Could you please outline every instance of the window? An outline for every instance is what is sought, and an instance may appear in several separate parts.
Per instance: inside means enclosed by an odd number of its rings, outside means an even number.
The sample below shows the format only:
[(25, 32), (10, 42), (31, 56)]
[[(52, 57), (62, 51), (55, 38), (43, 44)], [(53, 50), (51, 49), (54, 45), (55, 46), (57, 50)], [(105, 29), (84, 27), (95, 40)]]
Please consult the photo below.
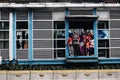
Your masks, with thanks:
[(26, 21), (17, 21), (16, 26), (16, 43), (17, 55), (17, 59), (28, 59), (28, 22)]
[(54, 57), (57, 58), (61, 58), (65, 57), (65, 23), (61, 21), (56, 21), (58, 22), (54, 22), (54, 50), (55, 48), (54, 53)]
[(98, 47), (109, 47), (109, 40), (98, 40), (98, 44), (99, 42)]
[(29, 37), (28, 30), (28, 11), (23, 9), (17, 9), (16, 12), (16, 59), (24, 59), (24, 60), (28, 59), (28, 35)]
[[(70, 21), (69, 26), (70, 26), (69, 29), (70, 29), (69, 32), (69, 36), (68, 41), (71, 42), (67, 44), (69, 44), (68, 48), (69, 46), (69, 56), (94, 56), (94, 47), (95, 49), (94, 44), (94, 32), (93, 25), (93, 21), (89, 21), (88, 19), (88, 21), (84, 20), (82, 21)], [(72, 42), (72, 46), (71, 44)]]
[(9, 57), (9, 22), (0, 22), (0, 55), (1, 55), (3, 59), (8, 59)]
[(17, 26), (16, 37), (17, 37), (16, 42), (17, 46), (15, 47), (18, 49), (28, 49), (28, 23), (26, 22), (17, 22)]
[(107, 57), (105, 58), (109, 57), (109, 49), (99, 49), (98, 52), (98, 56), (101, 57)]
[(98, 25), (98, 29), (108, 29), (108, 21), (99, 21)]
[(98, 56), (104, 58), (102, 57), (107, 58), (108, 58), (110, 54), (109, 51), (109, 45), (110, 47), (109, 42), (109, 26), (108, 21), (99, 21), (98, 24)]
[(9, 49), (9, 23), (7, 22), (0, 22), (0, 49)]
[(54, 51), (53, 46), (53, 40), (54, 42), (53, 37), (53, 30), (52, 15), (52, 11), (43, 11), (34, 9), (33, 12), (33, 59), (35, 60), (39, 60), (43, 59), (41, 60), (45, 59), (43, 60), (49, 59), (53, 59), (54, 55), (53, 54), (53, 49)]

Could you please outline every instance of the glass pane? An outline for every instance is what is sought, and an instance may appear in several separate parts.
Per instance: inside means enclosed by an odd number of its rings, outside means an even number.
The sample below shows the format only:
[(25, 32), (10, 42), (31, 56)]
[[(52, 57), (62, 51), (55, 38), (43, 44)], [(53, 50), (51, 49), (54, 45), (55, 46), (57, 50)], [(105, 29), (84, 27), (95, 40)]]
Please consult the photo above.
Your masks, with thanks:
[(18, 31), (16, 32), (17, 36), (17, 39), (28, 39), (28, 31), (27, 30), (25, 31)]
[(7, 22), (0, 22), (0, 29), (2, 30), (6, 30), (7, 29), (8, 31), (9, 27), (9, 23)]
[(54, 27), (54, 29), (65, 29), (65, 22), (55, 22)]
[(65, 31), (55, 31), (54, 34), (54, 38), (65, 38)]
[(24, 10), (19, 10), (21, 11), (17, 11), (16, 14), (16, 19), (19, 20), (27, 20), (28, 18), (28, 12)]
[(57, 50), (57, 57), (65, 57), (65, 50)]
[(98, 24), (98, 29), (108, 29), (108, 21), (99, 21)]
[(109, 47), (109, 40), (98, 40), (98, 47)]
[(17, 26), (16, 37), (16, 48), (19, 49), (28, 49), (28, 22), (17, 22)]
[(8, 22), (4, 22), (4, 29), (9, 29), (9, 23)]
[(17, 29), (28, 29), (28, 22), (17, 22)]
[(7, 31), (0, 31), (0, 39), (9, 39), (9, 32)]
[(9, 49), (9, 42), (7, 41), (0, 41), (0, 49)]
[(61, 50), (54, 50), (54, 58), (63, 57), (65, 57), (65, 49)]
[(1, 11), (1, 19), (4, 20), (9, 20), (9, 11), (11, 10), (4, 9), (2, 10)]
[(16, 43), (17, 46), (15, 47), (18, 49), (28, 49), (28, 40), (17, 40)]
[(109, 57), (109, 49), (99, 49), (98, 52), (99, 57)]
[(54, 40), (54, 48), (65, 48), (65, 40)]

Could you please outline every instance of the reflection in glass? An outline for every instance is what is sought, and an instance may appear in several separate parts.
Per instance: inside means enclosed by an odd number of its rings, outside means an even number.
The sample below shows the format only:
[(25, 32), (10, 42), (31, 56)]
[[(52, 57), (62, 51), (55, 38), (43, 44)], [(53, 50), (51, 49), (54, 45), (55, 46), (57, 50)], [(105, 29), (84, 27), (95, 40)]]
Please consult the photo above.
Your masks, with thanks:
[(65, 38), (65, 31), (55, 31), (54, 34), (54, 38)]

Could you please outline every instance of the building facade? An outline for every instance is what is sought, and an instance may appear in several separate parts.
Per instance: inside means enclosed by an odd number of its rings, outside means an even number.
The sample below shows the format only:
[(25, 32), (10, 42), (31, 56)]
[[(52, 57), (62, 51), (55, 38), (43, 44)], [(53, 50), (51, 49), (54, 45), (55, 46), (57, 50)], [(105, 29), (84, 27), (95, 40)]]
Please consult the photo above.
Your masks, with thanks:
[[(16, 60), (21, 64), (56, 64), (77, 63), (86, 63), (88, 62), (93, 63), (93, 62), (101, 64), (114, 63), (120, 63), (120, 25), (120, 4), (115, 2), (110, 2), (106, 3), (102, 2), (96, 2), (98, 3), (92, 2), (73, 2), (69, 1), (65, 2), (64, 1), (54, 2), (50, 1), (46, 2), (42, 1), (43, 2), (17, 3), (0, 3), (0, 54), (3, 60), (7, 61)], [(77, 56), (73, 55), (70, 55), (70, 52), (69, 47), (67, 44), (68, 39), (70, 33), (74, 33), (76, 30), (79, 35), (83, 35), (83, 32), (90, 33), (92, 34), (94, 43), (93, 51), (92, 51), (91, 55), (81, 55), (79, 52)], [(84, 52), (85, 54), (86, 52), (86, 48)]]

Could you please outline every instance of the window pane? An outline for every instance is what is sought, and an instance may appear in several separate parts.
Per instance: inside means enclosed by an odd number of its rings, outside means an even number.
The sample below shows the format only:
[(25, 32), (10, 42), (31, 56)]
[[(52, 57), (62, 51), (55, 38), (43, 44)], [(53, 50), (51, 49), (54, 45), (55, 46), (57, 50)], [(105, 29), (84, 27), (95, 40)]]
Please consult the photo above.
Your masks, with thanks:
[(0, 49), (9, 49), (9, 42), (7, 41), (0, 41)]
[(17, 15), (16, 16), (17, 20), (27, 20), (28, 18), (28, 12), (23, 10), (19, 11), (17, 11)]
[(28, 49), (28, 22), (17, 22), (17, 26), (16, 37), (16, 48), (19, 49)]
[(9, 11), (11, 10), (2, 10), (1, 13), (1, 19), (4, 20), (9, 20)]
[(98, 51), (99, 57), (109, 57), (109, 49), (99, 49)]
[(59, 50), (54, 50), (54, 58), (63, 57), (65, 57), (65, 49), (61, 50), (57, 49)]
[(28, 23), (26, 22), (17, 22), (17, 29), (28, 29)]
[(7, 29), (8, 31), (9, 27), (9, 23), (7, 22), (0, 22), (0, 29), (2, 30)]
[(109, 40), (98, 40), (98, 47), (109, 47)]
[(54, 36), (55, 40), (57, 38), (65, 38), (65, 31), (62, 31), (58, 30), (60, 31), (56, 31), (54, 32)]
[(1, 29), (0, 34), (0, 49), (9, 49), (9, 23), (7, 22), (0, 22), (0, 31)]
[(98, 29), (108, 29), (108, 21), (99, 21), (98, 24)]
[(54, 29), (65, 29), (65, 23), (63, 22), (55, 22), (54, 27)]
[(17, 40), (16, 43), (17, 47), (16, 45), (17, 49), (27, 49), (28, 47), (28, 40)]
[(65, 40), (54, 40), (54, 48), (65, 48)]
[(0, 39), (9, 39), (9, 32), (7, 31), (0, 31)]
[[(65, 46), (65, 22), (61, 21), (57, 21), (55, 22), (54, 23), (54, 30), (55, 28), (54, 33), (54, 40), (55, 38), (54, 43), (54, 49), (55, 47), (54, 54), (54, 58), (58, 58), (65, 57), (65, 48), (64, 50)], [(64, 49), (59, 49), (62, 48)]]

